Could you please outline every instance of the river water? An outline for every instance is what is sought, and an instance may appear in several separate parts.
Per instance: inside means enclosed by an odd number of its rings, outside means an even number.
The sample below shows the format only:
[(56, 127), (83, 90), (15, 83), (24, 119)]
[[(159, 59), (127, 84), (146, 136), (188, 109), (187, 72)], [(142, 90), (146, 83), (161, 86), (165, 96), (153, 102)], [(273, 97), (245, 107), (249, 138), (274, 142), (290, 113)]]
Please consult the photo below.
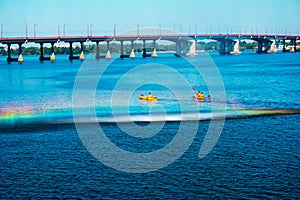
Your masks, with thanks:
[[(296, 199), (300, 197), (299, 123), (300, 119), (300, 57), (299, 53), (258, 54), (250, 52), (235, 56), (221, 56), (215, 53), (206, 54), (202, 53), (193, 58), (179, 58), (169, 54), (161, 54), (156, 58), (142, 58), (140, 54), (134, 59), (129, 59), (95, 60), (94, 55), (88, 56), (84, 62), (76, 60), (71, 62), (64, 56), (58, 56), (54, 63), (46, 61), (41, 64), (36, 56), (24, 57), (25, 62), (7, 64), (4, 57), (0, 57), (0, 170), (0, 194), (2, 198), (16, 197), (69, 198), (129, 199), (142, 198), (151, 199), (239, 198), (279, 198)], [(122, 155), (117, 152), (105, 142), (91, 145), (91, 141), (97, 142), (99, 138), (90, 139), (88, 145), (85, 138), (93, 136), (95, 126), (118, 148), (135, 154), (124, 154), (129, 157), (118, 158)], [(150, 152), (156, 152), (178, 139), (181, 128), (186, 135), (180, 137), (180, 145), (170, 152), (155, 154), (156, 158), (148, 157)], [(196, 89), (211, 95), (211, 100), (199, 101), (192, 99)], [(212, 127), (216, 134), (210, 142), (214, 144), (203, 154), (198, 152), (206, 143)], [(140, 101), (138, 96), (150, 92), (159, 98), (157, 102)]]

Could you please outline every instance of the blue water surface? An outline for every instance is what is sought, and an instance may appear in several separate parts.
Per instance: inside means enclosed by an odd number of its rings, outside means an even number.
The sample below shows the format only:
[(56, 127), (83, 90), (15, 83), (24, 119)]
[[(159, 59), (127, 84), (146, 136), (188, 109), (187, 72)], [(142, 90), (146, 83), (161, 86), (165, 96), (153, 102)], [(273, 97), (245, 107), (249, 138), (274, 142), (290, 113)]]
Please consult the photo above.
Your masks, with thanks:
[[(296, 199), (300, 198), (300, 188), (299, 129), (300, 115), (275, 115), (265, 116), (259, 110), (300, 110), (300, 53), (278, 53), (272, 54), (243, 53), (237, 56), (221, 56), (215, 53), (209, 54), (221, 75), (225, 88), (227, 109), (234, 114), (237, 109), (254, 109), (257, 113), (256, 117), (247, 118), (247, 115), (232, 119), (227, 119), (217, 144), (208, 155), (200, 159), (198, 154), (209, 126), (210, 121), (201, 121), (195, 138), (187, 151), (177, 160), (165, 168), (147, 173), (129, 173), (116, 170), (104, 165), (91, 155), (81, 141), (73, 123), (65, 123), (64, 119), (72, 119), (72, 99), (74, 84), (78, 71), (85, 62), (75, 60), (71, 62), (64, 56), (58, 56), (54, 63), (46, 61), (40, 64), (37, 57), (24, 56), (25, 62), (7, 64), (4, 57), (0, 57), (0, 107), (2, 119), (0, 126), (0, 171), (0, 198), (68, 198), (129, 199), (205, 199), (210, 198), (251, 199), (255, 198)], [(159, 54), (158, 58), (117, 59), (113, 61), (103, 60), (95, 61), (93, 56), (86, 58), (96, 64), (86, 69), (81, 78), (87, 82), (78, 88), (82, 95), (82, 104), (75, 108), (82, 109), (82, 117), (86, 116), (88, 108), (94, 107), (98, 116), (111, 115), (114, 108), (118, 115), (129, 111), (131, 115), (154, 113), (179, 113), (183, 111), (210, 112), (210, 101), (200, 102), (192, 100), (193, 88), (203, 91), (206, 95), (210, 93), (203, 79), (185, 59), (174, 57), (170, 54)], [(161, 148), (170, 142), (178, 130), (180, 121), (166, 122), (163, 129), (156, 135), (147, 139), (130, 137), (115, 123), (100, 123), (101, 127), (108, 138), (121, 148), (135, 152), (150, 152)], [(139, 76), (162, 77), (169, 80), (170, 84), (177, 86), (173, 91), (163, 85), (155, 84), (138, 85), (135, 91), (128, 90), (132, 85), (139, 82)], [(169, 66), (188, 80), (191, 86), (190, 91), (182, 91), (182, 85), (172, 79), (173, 75), (156, 67), (154, 63)], [(147, 70), (138, 72), (138, 77), (127, 82), (117, 89), (115, 87), (119, 80), (129, 71), (140, 65), (150, 66)], [(140, 102), (138, 95), (150, 91), (161, 100), (155, 102)], [(26, 120), (30, 116), (35, 116), (36, 123), (18, 123)], [(177, 98), (176, 93), (183, 94), (188, 93), (181, 103)], [(122, 95), (132, 93), (130, 100), (122, 100)], [(16, 124), (12, 117), (20, 114), (20, 120)], [(95, 81), (99, 81), (96, 90), (90, 86)], [(44, 118), (48, 120), (55, 119), (55, 123), (45, 123)], [(203, 54), (190, 59), (200, 60)], [(112, 94), (119, 98), (112, 102)], [(137, 123), (142, 127), (149, 123)], [(103, 71), (106, 65), (111, 66)], [(94, 90), (95, 96), (90, 95)]]

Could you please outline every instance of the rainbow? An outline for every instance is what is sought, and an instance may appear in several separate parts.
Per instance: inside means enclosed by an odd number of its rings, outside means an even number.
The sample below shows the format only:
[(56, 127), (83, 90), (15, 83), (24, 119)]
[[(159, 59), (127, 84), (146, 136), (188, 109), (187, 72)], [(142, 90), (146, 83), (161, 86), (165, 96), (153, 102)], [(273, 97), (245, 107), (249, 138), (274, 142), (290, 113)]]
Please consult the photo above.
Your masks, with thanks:
[(95, 117), (85, 111), (91, 108), (63, 108), (41, 109), (34, 110), (28, 106), (16, 107), (8, 106), (0, 110), (0, 129), (12, 128), (16, 126), (29, 125), (52, 124), (69, 124), (74, 123), (74, 118), (73, 113), (76, 109), (76, 123), (89, 123), (96, 122), (105, 123), (128, 122), (141, 122), (164, 121), (201, 121), (206, 120), (229, 119), (245, 118), (252, 117), (276, 115), (283, 115), (300, 114), (300, 109), (236, 109), (228, 109), (224, 112), (221, 111), (213, 113), (208, 112), (190, 113), (178, 113), (163, 115), (159, 113), (144, 113), (134, 114), (129, 116), (125, 114), (113, 115), (103, 115)]

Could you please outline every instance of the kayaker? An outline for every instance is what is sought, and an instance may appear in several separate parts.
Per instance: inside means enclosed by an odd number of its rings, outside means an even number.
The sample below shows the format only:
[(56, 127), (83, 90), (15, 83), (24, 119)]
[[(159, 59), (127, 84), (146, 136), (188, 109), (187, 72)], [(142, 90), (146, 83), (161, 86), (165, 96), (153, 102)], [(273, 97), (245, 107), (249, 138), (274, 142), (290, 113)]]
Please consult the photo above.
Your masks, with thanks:
[(204, 93), (202, 91), (199, 96), (201, 99), (204, 99), (205, 97)]
[(152, 96), (151, 92), (149, 92), (147, 97), (148, 99), (152, 99)]

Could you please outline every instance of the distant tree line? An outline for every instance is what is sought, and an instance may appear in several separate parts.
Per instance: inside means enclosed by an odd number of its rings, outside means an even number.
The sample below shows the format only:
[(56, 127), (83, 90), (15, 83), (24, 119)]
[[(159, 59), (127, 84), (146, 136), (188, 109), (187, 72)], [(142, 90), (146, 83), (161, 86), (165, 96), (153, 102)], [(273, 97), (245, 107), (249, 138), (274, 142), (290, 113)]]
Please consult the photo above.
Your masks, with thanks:
[[(197, 50), (210, 51), (220, 51), (220, 42), (214, 41), (210, 42), (198, 42), (196, 45)], [(40, 55), (40, 47), (22, 47), (22, 55)], [(176, 51), (176, 43), (172, 44), (156, 44), (156, 51)], [(256, 42), (249, 43), (249, 42), (242, 41), (240, 44), (240, 52), (246, 49), (253, 50), (258, 47)], [(70, 50), (69, 51), (69, 47), (58, 47), (54, 47), (54, 54), (68, 55)], [(90, 45), (84, 45), (84, 54), (96, 53), (96, 44), (92, 44)], [(120, 53), (120, 44), (111, 42), (110, 45), (110, 49), (111, 53)], [(134, 48), (136, 52), (143, 52), (143, 43), (135, 43)], [(99, 44), (99, 50), (101, 54), (105, 54), (107, 50), (107, 44)], [(124, 44), (123, 47), (124, 53), (130, 53), (131, 49), (131, 44)], [(51, 47), (43, 47), (44, 55), (51, 55)], [(146, 51), (149, 52), (153, 51), (153, 43), (146, 43)], [(73, 47), (73, 53), (78, 55), (81, 51), (81, 48), (78, 46)], [(7, 51), (2, 47), (0, 47), (0, 56), (7, 56)], [(18, 55), (19, 51), (17, 47), (16, 49), (11, 49), (11, 55)]]
[(239, 45), (240, 45), (240, 51), (242, 51), (246, 49), (249, 50), (255, 50), (256, 49), (258, 45), (257, 46), (257, 42), (246, 43), (246, 41), (241, 41)]

